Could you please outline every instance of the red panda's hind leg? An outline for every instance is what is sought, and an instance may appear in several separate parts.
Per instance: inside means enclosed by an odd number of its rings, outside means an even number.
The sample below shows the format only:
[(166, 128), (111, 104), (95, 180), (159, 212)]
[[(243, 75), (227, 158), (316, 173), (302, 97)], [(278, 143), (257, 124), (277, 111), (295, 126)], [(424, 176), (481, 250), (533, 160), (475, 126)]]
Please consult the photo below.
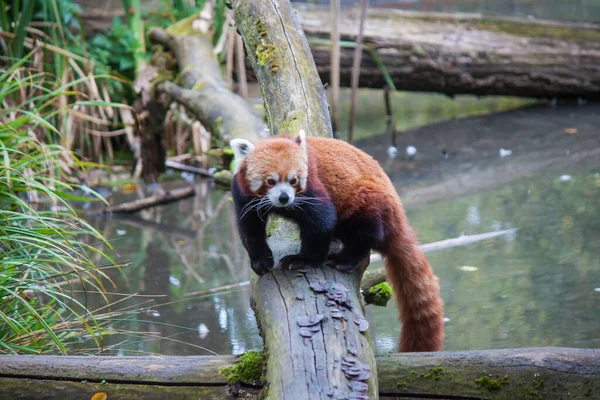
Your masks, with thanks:
[(339, 253), (330, 255), (327, 264), (343, 272), (351, 272), (361, 262), (370, 255), (371, 249), (377, 247), (384, 238), (382, 219), (378, 213), (359, 213), (340, 223), (336, 226), (335, 237), (341, 241), (343, 245), (342, 249)]

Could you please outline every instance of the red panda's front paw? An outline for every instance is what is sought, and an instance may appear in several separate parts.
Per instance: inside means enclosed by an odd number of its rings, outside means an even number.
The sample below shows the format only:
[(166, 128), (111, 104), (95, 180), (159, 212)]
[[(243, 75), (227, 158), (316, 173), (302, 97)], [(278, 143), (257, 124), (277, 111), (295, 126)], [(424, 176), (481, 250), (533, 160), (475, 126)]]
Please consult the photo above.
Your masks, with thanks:
[(272, 256), (264, 256), (260, 258), (251, 261), (251, 267), (254, 272), (258, 275), (262, 275), (268, 272), (272, 269), (274, 265), (274, 261)]

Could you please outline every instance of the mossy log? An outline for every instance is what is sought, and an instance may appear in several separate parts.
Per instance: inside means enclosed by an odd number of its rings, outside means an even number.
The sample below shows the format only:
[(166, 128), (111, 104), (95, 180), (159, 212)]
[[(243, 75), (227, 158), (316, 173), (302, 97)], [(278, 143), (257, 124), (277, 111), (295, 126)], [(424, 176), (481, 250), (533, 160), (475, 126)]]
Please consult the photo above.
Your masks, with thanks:
[[(451, 352), (390, 354), (376, 357), (379, 382), (379, 395), (381, 399), (410, 398), (438, 399), (442, 398), (475, 399), (595, 399), (600, 391), (600, 349), (551, 348), (515, 349)], [(233, 397), (227, 390), (228, 381), (218, 371), (235, 364), (235, 356), (204, 356), (118, 357), (66, 356), (0, 356), (0, 398), (54, 399), (61, 398), (91, 398), (94, 393), (105, 392), (110, 400), (131, 399), (226, 399)], [(241, 382), (235, 387), (240, 398), (259, 399), (261, 386), (251, 382)], [(294, 398), (306, 399), (307, 387)]]
[(177, 84), (167, 79), (162, 80), (156, 79), (158, 91), (166, 94), (184, 106), (210, 131), (214, 138), (219, 139), (230, 137), (242, 137), (250, 140), (254, 140), (265, 134), (266, 125), (262, 120), (243, 98), (230, 91), (222, 77), (218, 61), (213, 51), (211, 30), (203, 29), (206, 25), (194, 23), (199, 18), (195, 15), (175, 24), (165, 31), (158, 28), (151, 29), (150, 38), (152, 42), (172, 51), (177, 61), (178, 69), (180, 73)]
[[(264, 342), (266, 358), (266, 379), (268, 385), (267, 399), (326, 399), (337, 398), (378, 399), (377, 376), (373, 347), (366, 331), (368, 324), (364, 316), (359, 290), (362, 268), (349, 275), (324, 266), (322, 268), (292, 271), (277, 269), (260, 277), (252, 276), (252, 301)], [(295, 134), (302, 128), (311, 136), (332, 137), (332, 129), (325, 94), (307, 42), (297, 17), (288, 0), (247, 1), (233, 0), (232, 6), (237, 27), (243, 38), (247, 54), (261, 89), (272, 134)], [(277, 220), (271, 223), (269, 244), (276, 261), (283, 255), (296, 253), (298, 249), (291, 226)]]
[[(582, 97), (592, 99), (600, 98), (600, 75), (597, 70), (600, 63), (600, 27), (595, 24), (573, 23), (513, 18), (491, 18), (476, 14), (459, 14), (423, 13), (371, 7), (368, 12), (364, 42), (366, 46), (374, 49), (387, 68), (398, 90), (434, 91), (448, 94), (505, 95), (540, 97)], [(296, 2), (295, 8), (306, 35), (329, 39), (329, 9)], [(122, 7), (96, 9), (86, 3), (82, 17), (85, 25), (92, 31), (102, 26), (108, 29), (115, 15), (123, 16)], [(380, 70), (367, 52), (363, 55), (359, 87), (381, 88), (385, 83)], [(340, 28), (342, 40), (354, 41), (358, 32), (359, 8), (343, 7)], [(330, 59), (328, 44), (312, 44), (311, 49), (322, 80), (329, 83)], [(342, 86), (350, 86), (353, 55), (353, 48), (343, 48), (341, 52), (340, 81)], [(248, 72), (254, 77), (252, 66), (248, 64)]]
[[(510, 18), (487, 18), (477, 14), (447, 14), (423, 13), (371, 8), (368, 12), (363, 41), (366, 47), (374, 50), (385, 66), (398, 90), (430, 91), (443, 93), (451, 96), (461, 94), (522, 96), (544, 98), (600, 98), (600, 26), (593, 24), (577, 24)], [(296, 9), (306, 36), (329, 38), (329, 14), (327, 9), (316, 6), (297, 5)], [(383, 88), (386, 83), (383, 74), (371, 55), (367, 51), (362, 59), (359, 87)], [(340, 29), (342, 40), (354, 41), (358, 32), (359, 8), (345, 7), (342, 11)], [(330, 57), (328, 43), (311, 43), (311, 49), (323, 83), (329, 81)], [(343, 48), (341, 53), (340, 78), (342, 86), (350, 86), (353, 55), (353, 48)]]

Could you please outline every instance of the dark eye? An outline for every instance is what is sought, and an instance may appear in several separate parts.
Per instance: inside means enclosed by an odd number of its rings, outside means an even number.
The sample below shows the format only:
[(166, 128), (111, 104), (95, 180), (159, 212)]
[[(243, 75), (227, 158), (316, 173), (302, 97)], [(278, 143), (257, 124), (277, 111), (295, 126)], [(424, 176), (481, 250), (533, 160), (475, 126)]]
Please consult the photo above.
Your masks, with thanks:
[(273, 186), (277, 183), (276, 182), (274, 179), (270, 178), (268, 179), (267, 180), (267, 184), (271, 186)]
[(292, 185), (294, 185), (299, 181), (295, 178), (294, 178), (292, 179), (291, 179), (289, 183)]

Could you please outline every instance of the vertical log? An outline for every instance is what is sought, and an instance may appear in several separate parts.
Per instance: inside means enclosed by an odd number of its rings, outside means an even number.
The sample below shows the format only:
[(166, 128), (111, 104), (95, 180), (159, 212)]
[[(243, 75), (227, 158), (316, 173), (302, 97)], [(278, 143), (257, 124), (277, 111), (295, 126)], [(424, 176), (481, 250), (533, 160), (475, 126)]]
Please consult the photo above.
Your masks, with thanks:
[(331, 127), (325, 94), (307, 41), (295, 12), (286, 0), (241, 1), (232, 1), (236, 24), (243, 37), (248, 56), (261, 89), (272, 134), (296, 133), (302, 128), (310, 135), (325, 137), (331, 137)]
[[(263, 337), (267, 356), (267, 399), (326, 399), (337, 398), (378, 399), (377, 374), (373, 348), (367, 332), (368, 323), (364, 317), (359, 288), (363, 269), (359, 268), (354, 274), (345, 274), (325, 266), (320, 268), (293, 271), (277, 269), (260, 277), (254, 275), (252, 281), (253, 304)], [(311, 136), (332, 137), (332, 131), (326, 99), (308, 44), (298, 20), (288, 0), (268, 0), (260, 1), (234, 0), (232, 4), (237, 27), (244, 39), (247, 53), (261, 88), (272, 134), (295, 134), (302, 128)], [(298, 243), (291, 238), (295, 236), (289, 225), (277, 220), (268, 243), (278, 264), (279, 257), (298, 252)]]

